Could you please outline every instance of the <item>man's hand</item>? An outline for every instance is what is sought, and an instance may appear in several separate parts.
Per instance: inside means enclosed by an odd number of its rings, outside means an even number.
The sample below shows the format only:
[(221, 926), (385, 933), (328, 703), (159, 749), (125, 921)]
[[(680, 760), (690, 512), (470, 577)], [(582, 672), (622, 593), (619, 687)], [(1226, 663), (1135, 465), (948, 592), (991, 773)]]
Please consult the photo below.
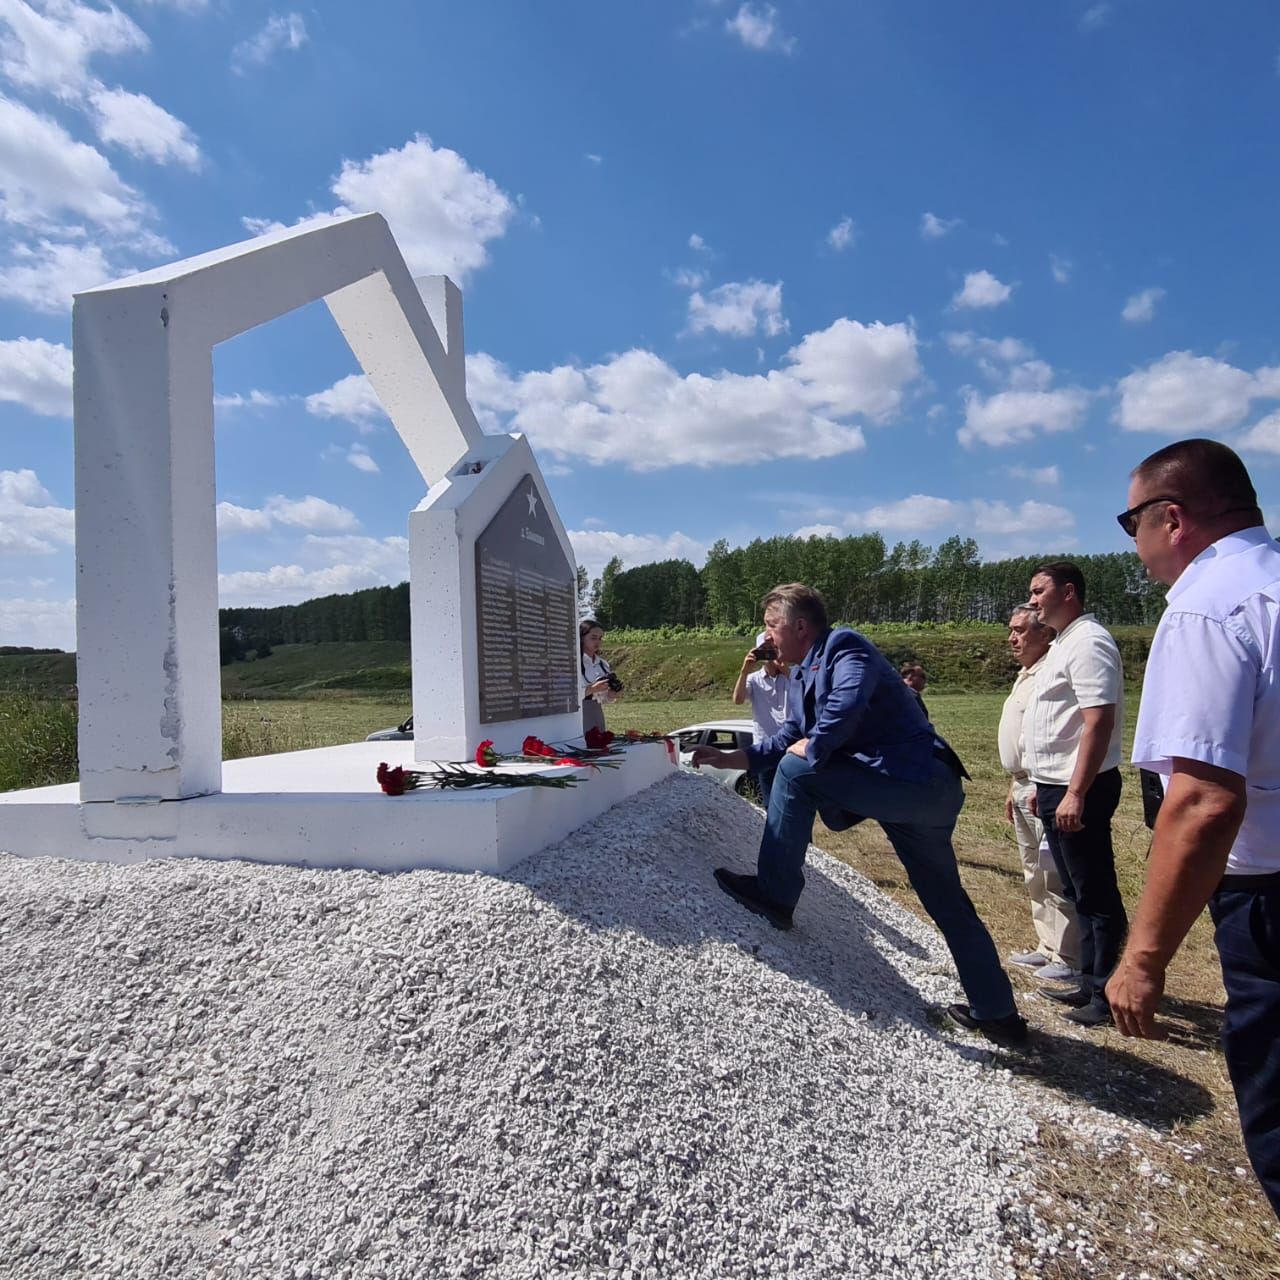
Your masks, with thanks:
[(1155, 1023), (1154, 1016), (1163, 993), (1165, 982), (1165, 969), (1153, 964), (1142, 964), (1125, 955), (1107, 984), (1105, 992), (1118, 1031), (1125, 1036), (1152, 1039), (1167, 1039), (1168, 1031)]
[(1059, 803), (1054, 816), (1054, 823), (1058, 830), (1067, 833), (1075, 833), (1081, 831), (1084, 826), (1082, 819), (1084, 805), (1083, 797), (1068, 789)]
[(1039, 817), (1038, 794), (1034, 786), (1028, 800), (1028, 807), (1029, 811), (1033, 817)]
[(743, 660), (742, 669), (745, 672), (749, 672), (757, 665), (760, 660), (756, 657), (754, 649), (750, 649), (746, 654)]
[(799, 740), (788, 747), (786, 752), (803, 758), (807, 758), (806, 751), (807, 753), (808, 737)]
[(1006, 797), (1004, 808), (1006, 822), (1012, 824), (1014, 819), (1013, 817), (1014, 807), (1013, 796), (1011, 794)]
[(704, 764), (723, 769), (739, 768), (744, 770), (748, 768), (746, 752), (740, 749), (732, 750), (706, 746), (699, 746), (694, 749), (691, 756), (691, 763), (696, 770)]

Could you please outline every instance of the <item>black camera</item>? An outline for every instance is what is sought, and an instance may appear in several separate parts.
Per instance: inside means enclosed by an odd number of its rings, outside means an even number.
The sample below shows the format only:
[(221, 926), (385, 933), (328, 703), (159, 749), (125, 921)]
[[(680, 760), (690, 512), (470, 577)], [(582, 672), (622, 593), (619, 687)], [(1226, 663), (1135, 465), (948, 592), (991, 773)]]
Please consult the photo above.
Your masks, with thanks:
[(606, 679), (609, 690), (615, 693), (619, 693), (623, 691), (624, 686), (622, 681), (613, 671), (607, 673)]
[(778, 649), (771, 643), (765, 643), (758, 646), (752, 650), (752, 657), (760, 661), (776, 661), (778, 658)]

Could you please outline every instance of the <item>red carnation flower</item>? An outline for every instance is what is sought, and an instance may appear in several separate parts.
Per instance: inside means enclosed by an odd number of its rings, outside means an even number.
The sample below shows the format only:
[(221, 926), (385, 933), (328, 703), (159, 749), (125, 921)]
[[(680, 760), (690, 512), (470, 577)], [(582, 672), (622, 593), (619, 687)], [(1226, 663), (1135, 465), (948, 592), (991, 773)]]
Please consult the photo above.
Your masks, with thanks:
[(499, 764), (500, 759), (494, 748), (493, 740), (483, 740), (475, 752), (475, 764), (485, 768), (492, 768)]

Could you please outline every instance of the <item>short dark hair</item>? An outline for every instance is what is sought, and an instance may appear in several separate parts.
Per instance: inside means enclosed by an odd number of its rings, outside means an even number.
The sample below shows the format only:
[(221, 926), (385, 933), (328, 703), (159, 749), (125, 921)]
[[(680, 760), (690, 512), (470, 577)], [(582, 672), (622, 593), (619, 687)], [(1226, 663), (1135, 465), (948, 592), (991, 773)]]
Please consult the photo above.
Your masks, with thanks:
[(1085, 603), (1086, 592), (1084, 575), (1078, 566), (1069, 561), (1059, 561), (1043, 564), (1033, 571), (1032, 578), (1043, 575), (1049, 577), (1056, 587), (1060, 588), (1068, 583), (1075, 588), (1076, 597), (1082, 607)]
[(916, 661), (906, 661), (901, 664), (899, 670), (899, 674), (905, 677), (907, 675), (918, 670), (922, 673), (928, 675), (922, 663)]
[(828, 630), (828, 617), (824, 599), (817, 590), (801, 583), (791, 583), (777, 586), (765, 594), (761, 602), (762, 615), (772, 604), (780, 607), (788, 621), (792, 621), (797, 614), (807, 619), (818, 633)]
[(1131, 477), (1173, 497), (1197, 515), (1203, 513), (1208, 519), (1234, 512), (1249, 514), (1258, 525), (1264, 521), (1255, 489), (1244, 463), (1232, 449), (1217, 441), (1195, 438), (1168, 445), (1145, 458), (1131, 473)]

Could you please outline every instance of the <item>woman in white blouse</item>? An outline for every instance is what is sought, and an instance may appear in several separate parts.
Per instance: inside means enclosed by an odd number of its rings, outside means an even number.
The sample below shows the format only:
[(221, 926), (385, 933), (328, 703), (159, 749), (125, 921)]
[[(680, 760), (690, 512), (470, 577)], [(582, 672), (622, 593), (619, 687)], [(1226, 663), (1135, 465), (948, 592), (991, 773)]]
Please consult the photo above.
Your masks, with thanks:
[(594, 619), (588, 618), (580, 621), (580, 696), (582, 704), (584, 733), (594, 728), (605, 729), (603, 704), (615, 700), (619, 691), (610, 688), (611, 669), (600, 653), (604, 632), (602, 626)]

